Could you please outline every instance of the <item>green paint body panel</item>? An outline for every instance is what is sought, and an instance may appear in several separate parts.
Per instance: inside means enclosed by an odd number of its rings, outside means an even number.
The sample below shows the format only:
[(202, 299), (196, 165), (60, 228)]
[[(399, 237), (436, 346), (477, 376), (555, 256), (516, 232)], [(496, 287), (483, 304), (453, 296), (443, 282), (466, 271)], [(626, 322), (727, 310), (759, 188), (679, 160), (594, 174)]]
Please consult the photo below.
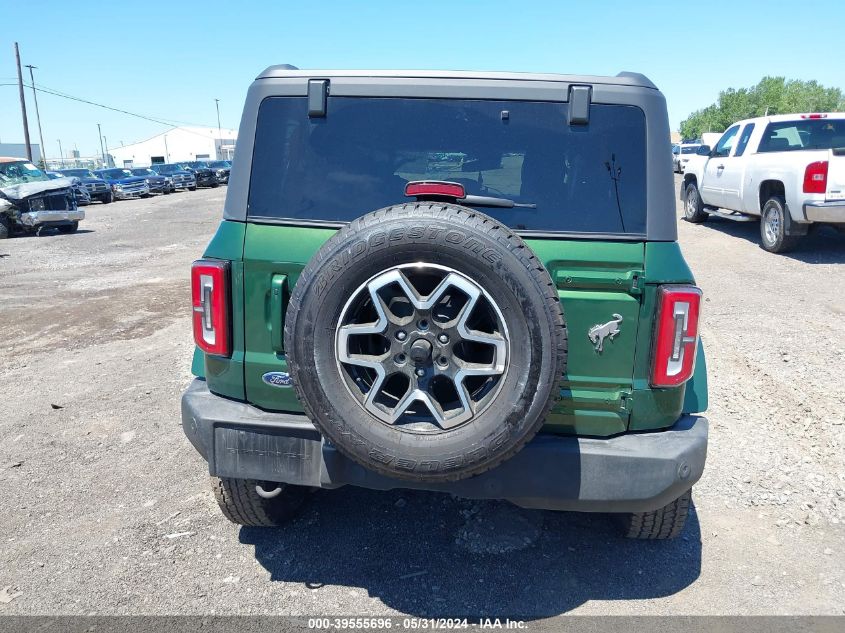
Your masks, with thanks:
[[(703, 411), (707, 403), (704, 353), (699, 349), (695, 378), (686, 388), (652, 389), (648, 386), (657, 283), (692, 283), (692, 275), (676, 243), (638, 242), (559, 239), (526, 239), (548, 270), (557, 287), (568, 326), (569, 340), (568, 369), (562, 387), (562, 398), (546, 420), (545, 432), (609, 437), (630, 430), (670, 427), (683, 411)], [(234, 350), (231, 360), (206, 357), (202, 368), (195, 358), (194, 373), (206, 376), (212, 392), (246, 400), (266, 410), (302, 412), (293, 389), (268, 386), (261, 377), (269, 371), (287, 371), (282, 332), (286, 302), (304, 266), (335, 230), (250, 223), (223, 222), (204, 256), (232, 260), (233, 322)], [(610, 321), (617, 314), (622, 317), (620, 332), (614, 340), (606, 339), (600, 354), (586, 334), (592, 326)]]
[(286, 292), (288, 296), (303, 268), (324, 242), (334, 234), (336, 230), (328, 229), (251, 224), (247, 224), (244, 249), (245, 290), (244, 297), (246, 320), (246, 349), (245, 382), (247, 399), (258, 406), (270, 410), (301, 412), (302, 408), (292, 388), (270, 386), (261, 379), (264, 374), (272, 371), (287, 372), (287, 365), (284, 353), (274, 350), (274, 335), (284, 324), (273, 319), (274, 307), (273, 282), (281, 276), (285, 277)]
[[(545, 431), (603, 436), (621, 433), (627, 429), (629, 414), (626, 408), (632, 387), (632, 372), (636, 348), (639, 312), (639, 280), (634, 290), (634, 279), (641, 279), (644, 260), (644, 246), (638, 242), (605, 242), (574, 240), (527, 240), (528, 244), (545, 265), (558, 289), (568, 329), (569, 347), (566, 378), (563, 383), (562, 398), (547, 419)], [(613, 340), (606, 339), (601, 353), (597, 352), (587, 333), (592, 326), (610, 321), (615, 313), (622, 316), (619, 335)]]

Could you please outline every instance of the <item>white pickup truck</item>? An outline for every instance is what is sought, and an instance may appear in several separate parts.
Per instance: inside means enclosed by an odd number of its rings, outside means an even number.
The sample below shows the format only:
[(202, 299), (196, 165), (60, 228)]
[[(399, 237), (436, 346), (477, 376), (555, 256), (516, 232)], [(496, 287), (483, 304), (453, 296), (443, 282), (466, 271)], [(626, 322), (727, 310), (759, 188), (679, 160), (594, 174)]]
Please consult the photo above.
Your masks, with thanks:
[(740, 121), (725, 131), (713, 149), (704, 144), (686, 165), (681, 190), (685, 219), (694, 223), (704, 222), (710, 214), (743, 221), (760, 220), (762, 248), (779, 254), (792, 248), (813, 223), (830, 224), (845, 232), (845, 113), (824, 114), (793, 114), (762, 117)]

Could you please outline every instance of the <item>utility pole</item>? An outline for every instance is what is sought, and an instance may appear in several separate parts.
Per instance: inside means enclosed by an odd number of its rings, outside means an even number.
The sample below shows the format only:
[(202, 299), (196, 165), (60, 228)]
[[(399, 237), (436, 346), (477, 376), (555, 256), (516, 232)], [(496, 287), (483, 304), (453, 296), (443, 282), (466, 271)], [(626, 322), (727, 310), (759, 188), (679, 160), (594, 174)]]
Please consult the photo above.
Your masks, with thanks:
[(62, 148), (61, 141), (62, 140), (58, 139), (58, 144), (60, 152), (59, 151), (60, 164), (63, 169), (64, 167), (64, 161)]
[(169, 154), (167, 144), (167, 142), (166, 133), (163, 138), (164, 139), (165, 153), (165, 162), (168, 163), (170, 162), (169, 158)]
[(218, 160), (221, 159), (222, 149), (222, 136), (220, 120), (219, 107), (219, 99), (215, 98), (215, 102), (217, 114), (218, 130), (218, 140), (217, 144), (216, 157)]
[(19, 47), (16, 41), (14, 45), (15, 51), (19, 89), (20, 100), (22, 115), (25, 141), (27, 158), (31, 163), (32, 160), (32, 151), (29, 134), (25, 100), (21, 67), (20, 60)]
[(101, 131), (101, 125), (99, 122), (97, 125), (98, 129), (98, 133), (99, 141), (101, 148), (101, 155), (103, 163), (103, 167), (105, 168), (107, 167), (106, 162), (106, 158), (105, 151), (103, 147), (103, 139)]
[(105, 146), (105, 155), (106, 165), (104, 165), (108, 168), (112, 166), (111, 165), (109, 159), (108, 148), (107, 139), (104, 135), (103, 137), (103, 141)]
[(42, 161), (46, 169), (47, 164), (46, 161), (46, 148), (44, 144), (38, 104), (33, 72), (37, 67), (30, 65), (26, 65), (30, 72), (31, 80), (31, 85), (36, 112), (37, 123), (38, 127), (40, 144), (42, 156)]

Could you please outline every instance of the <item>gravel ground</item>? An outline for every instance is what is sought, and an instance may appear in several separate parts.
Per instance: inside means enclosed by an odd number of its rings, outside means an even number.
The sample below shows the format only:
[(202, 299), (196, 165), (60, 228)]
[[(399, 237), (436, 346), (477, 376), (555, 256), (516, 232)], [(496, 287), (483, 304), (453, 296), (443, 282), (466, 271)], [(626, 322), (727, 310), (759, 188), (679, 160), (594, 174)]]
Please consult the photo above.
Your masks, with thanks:
[(241, 529), (224, 521), (212, 497), (203, 461), (184, 438), (179, 423), (179, 395), (190, 379), (189, 263), (200, 254), (220, 219), (224, 188), (91, 207), (79, 233), (0, 241), (0, 378), (6, 387), (0, 401), (0, 499), (5, 510), (0, 529), (0, 614), (376, 614), (518, 616), (535, 619), (562, 614), (845, 614), (845, 420), (841, 369), (845, 355), (845, 238), (824, 230), (806, 240), (798, 253), (773, 256), (757, 247), (757, 225), (715, 220), (699, 227), (680, 222), (680, 242), (706, 296), (703, 331), (709, 362), (711, 439), (707, 470), (695, 490), (695, 509), (683, 538), (665, 544), (622, 541), (607, 517), (522, 510), (503, 503), (467, 501), (430, 493), (349, 489), (315, 494), (304, 514), (285, 530)]

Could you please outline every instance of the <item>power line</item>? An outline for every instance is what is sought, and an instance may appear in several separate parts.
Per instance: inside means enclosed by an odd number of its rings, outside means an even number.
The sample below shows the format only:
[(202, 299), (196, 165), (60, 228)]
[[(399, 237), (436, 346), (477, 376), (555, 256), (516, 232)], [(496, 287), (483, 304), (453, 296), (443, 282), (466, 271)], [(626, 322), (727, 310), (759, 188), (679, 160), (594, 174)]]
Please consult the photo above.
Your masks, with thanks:
[[(206, 128), (213, 129), (213, 126), (184, 121), (163, 119), (143, 115), (92, 101), (64, 93), (54, 89), (50, 89), (43, 85), (35, 87), (35, 91), (52, 95), (116, 112), (169, 127), (175, 127), (181, 125), (187, 125)], [(0, 84), (0, 86), (13, 85), (17, 84)], [(24, 84), (25, 87), (32, 88), (31, 85)], [(187, 131), (195, 133), (189, 130)]]

